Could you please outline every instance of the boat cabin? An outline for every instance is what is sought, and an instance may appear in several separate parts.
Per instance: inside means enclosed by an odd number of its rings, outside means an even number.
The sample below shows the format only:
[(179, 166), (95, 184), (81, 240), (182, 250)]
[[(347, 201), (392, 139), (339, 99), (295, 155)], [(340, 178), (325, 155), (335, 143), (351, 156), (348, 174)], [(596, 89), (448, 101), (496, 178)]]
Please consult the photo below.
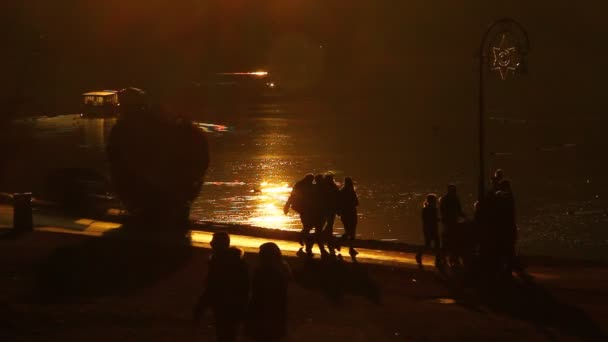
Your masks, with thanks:
[(82, 94), (83, 98), (81, 116), (86, 117), (112, 117), (117, 115), (119, 107), (118, 92), (113, 90), (106, 90), (100, 91), (89, 92)]

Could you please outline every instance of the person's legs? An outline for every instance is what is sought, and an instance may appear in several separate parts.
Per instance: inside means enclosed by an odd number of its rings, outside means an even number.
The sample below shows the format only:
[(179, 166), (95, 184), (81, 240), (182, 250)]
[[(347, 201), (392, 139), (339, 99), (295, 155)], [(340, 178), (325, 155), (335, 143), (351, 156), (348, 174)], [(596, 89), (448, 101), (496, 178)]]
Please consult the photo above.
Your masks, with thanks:
[(504, 237), (503, 241), (501, 241), (502, 248), (501, 249), (502, 262), (501, 265), (502, 266), (501, 271), (504, 271), (505, 276), (511, 276), (513, 269), (513, 265), (515, 250), (515, 242), (513, 237), (509, 235)]
[(357, 218), (356, 214), (352, 215), (349, 215), (345, 217), (343, 217), (343, 221), (346, 233), (347, 231), (348, 233), (349, 247), (349, 253), (353, 258), (359, 253), (353, 248), (353, 243), (356, 237), (356, 232)]
[(425, 229), (424, 234), (424, 246), (422, 246), (418, 253), (417, 253), (415, 258), (419, 266), (422, 266), (422, 257), (424, 253), (430, 249), (431, 237), (429, 233)]
[(331, 213), (327, 215), (326, 220), (326, 224), (324, 229), (323, 232), (328, 247), (331, 253), (333, 254), (336, 247), (335, 240), (333, 234), (333, 228), (335, 220), (335, 213)]
[(498, 234), (498, 229), (497, 225), (488, 223), (483, 227), (484, 231), (481, 235), (480, 252), (480, 263), (483, 276), (488, 280), (493, 280), (500, 268), (501, 261), (500, 258), (500, 237)]
[(302, 224), (302, 228), (300, 234), (300, 238), (299, 243), (302, 248), (305, 244), (306, 240), (306, 236), (307, 236), (309, 231), (307, 228), (307, 219), (305, 215), (304, 214), (300, 214), (300, 219)]
[(349, 237), (350, 236), (348, 230), (347, 232), (346, 224), (343, 223), (344, 233), (340, 236), (339, 240), (342, 242), (347, 241)]
[(349, 246), (349, 252), (352, 256), (355, 251), (353, 247), (353, 241), (355, 237), (356, 221), (356, 215), (354, 219), (353, 219), (352, 215), (344, 214), (344, 212), (341, 216), (341, 220), (344, 228), (344, 232), (339, 239), (342, 244), (347, 241)]
[(437, 231), (436, 231), (432, 233), (432, 235), (430, 243), (432, 243), (432, 249), (435, 256), (435, 266), (437, 267), (441, 265), (442, 264), (441, 247), (440, 239), (439, 235)]
[(449, 263), (450, 251), (450, 246), (449, 227), (448, 225), (444, 225), (444, 227), (441, 238), (442, 244), (441, 249), (441, 253), (446, 265)]
[(310, 256), (312, 253), (312, 241), (310, 232), (313, 227), (313, 220), (309, 214), (301, 214), (301, 219), (303, 227), (300, 236), (300, 245), (306, 247), (306, 251)]
[(325, 223), (326, 219), (325, 215), (318, 215), (315, 220), (316, 221), (314, 226), (315, 232), (315, 238), (316, 240), (321, 254), (326, 254), (327, 252), (324, 245), (324, 241), (323, 230)]
[(462, 263), (464, 247), (464, 243), (463, 230), (462, 223), (456, 223), (451, 227), (450, 236), (451, 241), (450, 244), (451, 262), (452, 266), (457, 267), (462, 267)]
[(445, 248), (444, 252), (444, 258), (446, 258), (448, 263), (450, 267), (456, 267), (460, 265), (459, 256), (459, 248), (460, 248), (457, 234), (458, 232), (458, 223), (453, 223), (446, 226), (444, 231), (443, 240)]
[(502, 260), (502, 247), (501, 236), (496, 235), (492, 237), (489, 254), (489, 259), (487, 272), (489, 277), (492, 279), (494, 279), (498, 273), (502, 272), (503, 267)]

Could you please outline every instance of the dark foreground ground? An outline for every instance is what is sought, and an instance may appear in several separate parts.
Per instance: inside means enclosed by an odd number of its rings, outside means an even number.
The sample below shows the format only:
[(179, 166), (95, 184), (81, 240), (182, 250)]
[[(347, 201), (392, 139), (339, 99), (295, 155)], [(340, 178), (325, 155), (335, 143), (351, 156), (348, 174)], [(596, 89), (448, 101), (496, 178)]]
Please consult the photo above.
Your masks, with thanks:
[[(397, 266), (344, 262), (323, 263), (317, 260), (311, 263), (292, 257), (288, 257), (296, 279), (289, 287), (289, 341), (368, 341), (453, 340), (605, 340), (604, 330), (608, 321), (608, 267), (579, 264), (530, 266), (529, 275), (494, 289), (467, 283), (456, 277), (447, 278), (432, 270), (420, 270), (406, 263)], [(0, 341), (214, 341), (211, 315), (198, 324), (191, 320), (192, 307), (202, 288), (209, 252), (207, 248), (177, 246), (158, 239), (148, 239), (144, 242), (114, 237), (97, 237), (38, 231), (18, 237), (0, 239)], [(249, 263), (255, 266), (256, 254), (245, 253)]]

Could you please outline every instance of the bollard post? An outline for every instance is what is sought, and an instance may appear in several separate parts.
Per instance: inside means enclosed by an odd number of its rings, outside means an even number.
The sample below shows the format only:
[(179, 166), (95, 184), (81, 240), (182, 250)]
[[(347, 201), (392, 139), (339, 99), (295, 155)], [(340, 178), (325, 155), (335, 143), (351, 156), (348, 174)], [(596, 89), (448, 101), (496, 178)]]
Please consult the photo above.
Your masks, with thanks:
[(13, 194), (13, 226), (14, 230), (19, 231), (29, 231), (33, 230), (32, 197), (32, 193), (26, 192), (28, 193), (17, 193)]

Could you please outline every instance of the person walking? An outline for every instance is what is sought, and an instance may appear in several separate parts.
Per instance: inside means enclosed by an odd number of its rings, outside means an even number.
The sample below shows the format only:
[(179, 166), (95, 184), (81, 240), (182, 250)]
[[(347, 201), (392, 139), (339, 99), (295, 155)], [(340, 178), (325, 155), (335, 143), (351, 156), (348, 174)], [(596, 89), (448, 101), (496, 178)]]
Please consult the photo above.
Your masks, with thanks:
[(325, 247), (325, 237), (323, 233), (327, 217), (328, 209), (328, 189), (327, 184), (322, 174), (317, 174), (315, 177), (313, 196), (314, 199), (312, 207), (313, 213), (313, 226), (315, 230), (314, 239), (309, 237), (307, 249), (307, 252), (310, 256), (312, 252), (312, 247), (315, 241), (317, 242), (322, 257), (325, 257), (329, 254)]
[(447, 189), (447, 193), (441, 197), (439, 202), (440, 206), (441, 221), (443, 225), (442, 243), (443, 255), (449, 259), (447, 260), (452, 267), (459, 265), (458, 251), (461, 247), (457, 245), (461, 237), (459, 235), (459, 221), (467, 218), (466, 217), (463, 212), (460, 200), (458, 195), (456, 185), (450, 184)]
[(292, 277), (289, 265), (283, 260), (281, 250), (275, 243), (268, 242), (261, 245), (259, 249), (259, 265), (254, 272), (252, 279), (252, 290), (248, 308), (246, 328), (246, 333), (253, 341), (260, 342), (278, 342), (287, 336), (287, 292), (288, 284)]
[(474, 220), (475, 224), (475, 235), (476, 241), (479, 247), (479, 262), (480, 270), (486, 275), (490, 275), (495, 272), (499, 265), (497, 228), (495, 223), (496, 211), (496, 195), (499, 184), (498, 169), (491, 178), (490, 188), (483, 197), (476, 203)]
[(312, 257), (312, 245), (309, 250), (310, 232), (315, 225), (314, 194), (315, 190), (313, 182), (315, 177), (311, 174), (307, 174), (304, 178), (297, 182), (293, 187), (290, 195), (283, 209), (286, 216), (291, 208), (299, 214), (302, 225), (299, 242), (300, 246), (301, 246), (297, 254), (300, 255), (304, 255), (303, 247), (306, 246), (308, 255)]
[(357, 214), (357, 207), (359, 203), (358, 197), (354, 188), (354, 184), (352, 178), (346, 177), (343, 185), (339, 192), (338, 201), (338, 209), (344, 228), (344, 233), (340, 239), (341, 243), (348, 241), (349, 245), (349, 253), (352, 259), (356, 260), (355, 258), (358, 253), (353, 246), (353, 242), (356, 237), (356, 228), (358, 219)]
[(205, 288), (194, 309), (194, 320), (200, 320), (209, 307), (213, 311), (216, 331), (217, 341), (222, 342), (231, 342), (236, 341), (238, 331), (246, 309), (249, 292), (249, 280), (248, 267), (243, 258), (243, 251), (230, 246), (230, 236), (225, 232), (215, 232), (211, 241), (212, 254), (210, 258)]
[(422, 214), (422, 224), (424, 240), (424, 245), (416, 255), (416, 260), (420, 268), (422, 268), (422, 255), (426, 252), (430, 250), (435, 254), (435, 267), (439, 268), (441, 265), (440, 239), (439, 235), (438, 226), (439, 221), (437, 203), (437, 196), (434, 194), (428, 194), (423, 205)]
[(334, 176), (331, 172), (325, 175), (324, 179), (326, 187), (325, 191), (326, 193), (326, 201), (325, 226), (323, 230), (323, 235), (329, 249), (329, 252), (333, 255), (335, 254), (336, 242), (333, 234), (333, 230), (338, 204), (339, 188), (334, 180)]

